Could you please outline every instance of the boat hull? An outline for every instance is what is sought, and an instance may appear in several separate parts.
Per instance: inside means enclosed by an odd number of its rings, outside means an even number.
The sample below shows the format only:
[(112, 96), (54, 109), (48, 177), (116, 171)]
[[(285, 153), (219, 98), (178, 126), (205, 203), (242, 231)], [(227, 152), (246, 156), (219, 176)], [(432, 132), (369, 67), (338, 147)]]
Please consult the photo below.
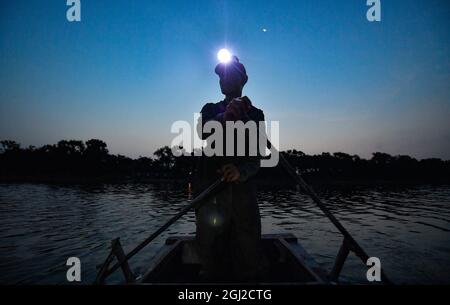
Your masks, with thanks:
[[(319, 266), (300, 244), (295, 236), (291, 234), (271, 234), (262, 236), (262, 243), (265, 255), (269, 262), (268, 273), (265, 278), (260, 281), (252, 283), (237, 283), (230, 280), (224, 280), (216, 283), (219, 284), (249, 284), (292, 285), (307, 285), (328, 284), (326, 272)], [(146, 273), (138, 279), (138, 284), (161, 285), (206, 284), (210, 285), (210, 282), (206, 283), (199, 275), (201, 267), (195, 244), (195, 237), (172, 237), (166, 240), (165, 244), (154, 258)]]

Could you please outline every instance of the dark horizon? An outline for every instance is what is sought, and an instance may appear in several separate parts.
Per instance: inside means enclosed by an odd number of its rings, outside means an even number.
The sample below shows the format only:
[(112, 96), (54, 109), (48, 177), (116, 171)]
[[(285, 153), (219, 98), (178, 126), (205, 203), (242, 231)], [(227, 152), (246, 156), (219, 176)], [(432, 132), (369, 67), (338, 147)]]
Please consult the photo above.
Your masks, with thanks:
[[(370, 157), (361, 156), (355, 153), (350, 153), (343, 151), (322, 151), (324, 152), (310, 154), (299, 148), (292, 147), (285, 149), (279, 151), (283, 153), (293, 151), (300, 152), (310, 156), (318, 156), (326, 154), (346, 154), (346, 155), (358, 157), (363, 160), (368, 160), (374, 156), (372, 155), (379, 153), (388, 155), (394, 157), (400, 157), (404, 156), (409, 157), (415, 159), (419, 161), (424, 160), (430, 160), (435, 159), (440, 160), (446, 162), (450, 162), (450, 156), (448, 159), (432, 156), (420, 158), (410, 154), (394, 154), (389, 152), (383, 151), (373, 151), (370, 155)], [(41, 146), (29, 145), (24, 146), (17, 141), (8, 139), (0, 139), (0, 143), (4, 143), (9, 142), (17, 145), (22, 150), (38, 150), (50, 146), (57, 147), (58, 143), (65, 142), (80, 142), (85, 143), (91, 140), (98, 140), (104, 142), (109, 148), (109, 144), (102, 140), (93, 138), (89, 138), (88, 140), (73, 139), (67, 140), (60, 140), (53, 144), (48, 143), (40, 145)], [(138, 154), (138, 156), (123, 155), (123, 154), (113, 152), (108, 148), (108, 153), (115, 156), (121, 156), (135, 160), (142, 158), (152, 158), (158, 150), (166, 147), (171, 148), (169, 145), (165, 145), (158, 148), (150, 155), (146, 155)], [(0, 154), (4, 152), (2, 150), (0, 147)]]
[[(165, 179), (189, 182), (195, 177), (199, 158), (192, 154), (175, 157), (170, 147), (164, 146), (155, 151), (152, 156), (133, 159), (120, 155), (110, 154), (107, 144), (103, 141), (96, 139), (92, 139), (88, 141), (63, 140), (54, 145), (45, 145), (41, 147), (20, 148), (18, 143), (11, 141), (0, 141), (0, 182), (93, 182), (90, 178), (96, 178), (96, 182), (126, 182), (131, 178), (137, 182), (149, 179)], [(366, 159), (340, 152), (309, 155), (297, 150), (280, 151), (297, 171), (308, 179), (319, 183), (340, 182), (346, 181), (355, 183), (393, 181), (397, 183), (410, 182), (428, 183), (429, 182), (448, 183), (450, 175), (450, 161), (433, 158), (418, 160), (406, 155), (394, 156), (376, 151), (370, 159)], [(271, 181), (271, 185), (282, 184), (290, 185), (289, 178), (280, 166), (272, 168), (262, 168), (257, 176), (258, 181)]]

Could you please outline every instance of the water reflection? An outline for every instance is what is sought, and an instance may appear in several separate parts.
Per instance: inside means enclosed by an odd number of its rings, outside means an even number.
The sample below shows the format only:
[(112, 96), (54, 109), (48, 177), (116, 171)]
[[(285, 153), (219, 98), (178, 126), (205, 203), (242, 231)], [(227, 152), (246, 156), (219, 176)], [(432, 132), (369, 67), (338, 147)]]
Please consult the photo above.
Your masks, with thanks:
[[(78, 256), (82, 262), (82, 280), (89, 284), (95, 277), (95, 267), (107, 256), (110, 239), (120, 237), (125, 251), (129, 251), (183, 207), (190, 194), (186, 186), (163, 184), (143, 185), (139, 184), (78, 186), (55, 186), (36, 184), (1, 184), (0, 189), (0, 283), (35, 284), (65, 284), (66, 260), (69, 256)], [(371, 255), (379, 257), (383, 266), (393, 280), (400, 283), (450, 283), (450, 186), (423, 186), (336, 187), (318, 190), (320, 196), (324, 198), (329, 208)], [(310, 253), (327, 269), (331, 268), (342, 239), (335, 229), (308, 197), (294, 190), (271, 189), (259, 192), (259, 199), (264, 233), (278, 233), (287, 232), (295, 234)], [(130, 262), (136, 273), (144, 272), (146, 265), (168, 236), (195, 234), (194, 214), (190, 212)], [(357, 258), (350, 256), (343, 271), (343, 279), (354, 282), (364, 282), (366, 272)], [(112, 281), (121, 281), (121, 275), (117, 274)]]

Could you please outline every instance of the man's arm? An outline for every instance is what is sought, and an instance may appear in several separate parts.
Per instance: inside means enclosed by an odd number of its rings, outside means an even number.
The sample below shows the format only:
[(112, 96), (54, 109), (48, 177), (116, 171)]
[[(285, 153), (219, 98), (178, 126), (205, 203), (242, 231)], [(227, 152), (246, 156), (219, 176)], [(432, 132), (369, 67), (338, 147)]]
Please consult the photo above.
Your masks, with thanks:
[[(246, 97), (244, 98), (248, 100), (245, 102), (240, 101), (235, 103), (231, 103), (227, 109), (223, 112), (218, 111), (217, 104), (209, 103), (204, 106), (201, 111), (201, 119), (197, 124), (197, 132), (200, 138), (205, 140), (212, 134), (203, 132), (203, 128), (206, 123), (213, 120), (225, 124), (227, 113), (229, 117), (233, 117), (237, 116), (244, 121), (252, 120), (256, 122), (258, 130), (257, 135), (258, 138), (256, 142), (258, 143), (259, 139), (259, 123), (260, 121), (264, 122), (264, 115), (262, 111), (253, 107), (253, 108), (250, 114), (243, 110), (246, 108), (252, 108), (250, 100)], [(231, 164), (224, 166), (221, 170), (226, 176), (235, 177), (239, 176), (240, 177), (236, 180), (240, 182), (245, 182), (249, 179), (257, 174), (260, 168), (260, 162), (261, 156), (259, 153), (256, 157), (252, 156), (244, 157), (242, 161), (234, 165), (230, 166)], [(261, 131), (265, 133), (265, 128)], [(229, 178), (233, 180), (236, 178)]]
[(203, 130), (204, 125), (209, 121), (213, 121), (214, 120), (223, 123), (224, 119), (224, 112), (218, 112), (217, 109), (217, 105), (212, 103), (207, 103), (202, 109), (200, 114), (200, 118), (197, 124), (197, 132), (199, 136), (202, 140), (206, 140), (211, 134), (212, 133), (204, 133)]
[(259, 158), (255, 159), (251, 159), (243, 162), (237, 165), (240, 174), (239, 181), (240, 182), (245, 182), (249, 180), (250, 178), (255, 176), (259, 171), (260, 167), (260, 163), (261, 163)]
[[(248, 157), (237, 165), (238, 171), (239, 169), (240, 175), (239, 182), (245, 182), (249, 179), (253, 177), (259, 172), (261, 163), (261, 155), (259, 152), (259, 132), (265, 132), (264, 113), (260, 110), (258, 108), (253, 115), (250, 115), (250, 119), (256, 122), (258, 130), (257, 135), (258, 138), (256, 142), (258, 146), (257, 151), (257, 156)], [(261, 126), (264, 130), (260, 130), (260, 122), (262, 122)]]

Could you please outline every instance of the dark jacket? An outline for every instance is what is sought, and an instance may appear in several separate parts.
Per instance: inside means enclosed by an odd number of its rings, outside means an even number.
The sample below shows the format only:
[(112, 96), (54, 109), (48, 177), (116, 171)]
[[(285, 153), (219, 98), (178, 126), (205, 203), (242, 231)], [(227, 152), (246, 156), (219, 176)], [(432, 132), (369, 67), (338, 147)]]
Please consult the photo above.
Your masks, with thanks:
[[(226, 136), (225, 127), (223, 127), (224, 132), (223, 137), (223, 156), (214, 156), (212, 157), (202, 156), (197, 165), (195, 176), (195, 180), (200, 182), (199, 185), (204, 187), (207, 184), (212, 182), (218, 178), (217, 170), (222, 166), (226, 164), (231, 163), (237, 166), (240, 172), (240, 178), (239, 182), (246, 182), (258, 173), (260, 166), (260, 155), (254, 156), (250, 156), (248, 146), (249, 142), (248, 137), (248, 131), (246, 134), (246, 156), (236, 156), (236, 143), (237, 145), (236, 133), (234, 138), (235, 140), (234, 146), (235, 152), (234, 156), (225, 156), (226, 146), (225, 140)], [(202, 132), (204, 125), (210, 120), (221, 121), (222, 117), (224, 114), (228, 101), (224, 100), (217, 103), (207, 103), (201, 110), (202, 125), (198, 124), (197, 129), (200, 139), (207, 140), (207, 145), (211, 145), (213, 143), (208, 142), (208, 138), (211, 134)], [(251, 105), (251, 108), (247, 114), (247, 117), (242, 120), (245, 124), (249, 121), (254, 121), (258, 127), (258, 132), (265, 132), (265, 130), (259, 131), (259, 123), (264, 121), (264, 115), (263, 111)], [(256, 142), (259, 145), (259, 136)]]

